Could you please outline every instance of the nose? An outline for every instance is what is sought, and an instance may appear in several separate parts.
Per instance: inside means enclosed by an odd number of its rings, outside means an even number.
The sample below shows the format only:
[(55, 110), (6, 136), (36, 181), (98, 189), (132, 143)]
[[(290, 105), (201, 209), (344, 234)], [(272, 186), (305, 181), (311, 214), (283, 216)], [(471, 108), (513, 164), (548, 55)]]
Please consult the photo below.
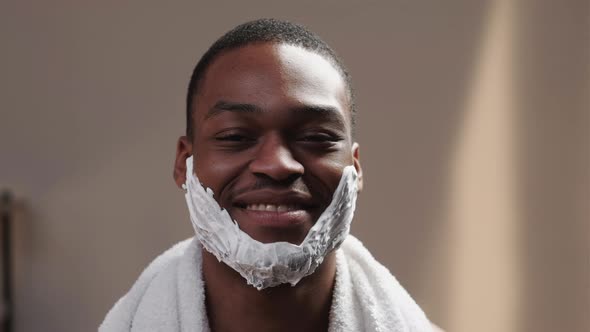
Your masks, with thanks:
[(250, 162), (249, 167), (250, 171), (255, 174), (265, 176), (280, 182), (291, 181), (303, 175), (304, 171), (303, 165), (295, 159), (290, 149), (280, 137), (268, 137), (268, 138), (262, 142), (258, 150), (254, 159)]

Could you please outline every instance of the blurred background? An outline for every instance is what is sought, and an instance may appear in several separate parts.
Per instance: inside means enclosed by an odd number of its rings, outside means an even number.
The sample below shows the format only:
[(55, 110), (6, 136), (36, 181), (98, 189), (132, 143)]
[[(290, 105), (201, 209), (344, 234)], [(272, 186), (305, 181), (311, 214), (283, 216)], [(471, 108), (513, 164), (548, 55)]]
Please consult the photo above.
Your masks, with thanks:
[(590, 332), (590, 5), (588, 1), (334, 1), (177, 1), (164, 3), (160, 1), (5, 1), (0, 6), (0, 188), (11, 190), (14, 331), (94, 331), (114, 302), (128, 290), (144, 267), (161, 251), (193, 234), (181, 191), (173, 184), (172, 169), (176, 139), (184, 133), (184, 95), (192, 68), (211, 43), (234, 25), (259, 17), (275, 17), (303, 23), (324, 38), (341, 56), (351, 72), (358, 99), (358, 137), (366, 180), (352, 232), (393, 272), (432, 319), (448, 331), (561, 331)]

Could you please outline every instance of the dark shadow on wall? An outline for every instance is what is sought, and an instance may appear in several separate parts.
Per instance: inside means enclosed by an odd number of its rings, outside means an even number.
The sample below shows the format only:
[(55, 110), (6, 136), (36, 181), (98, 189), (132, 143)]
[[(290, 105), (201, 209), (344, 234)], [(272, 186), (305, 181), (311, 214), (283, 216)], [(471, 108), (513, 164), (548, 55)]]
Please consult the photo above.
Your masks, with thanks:
[(13, 292), (12, 325), (13, 331), (26, 330), (25, 326), (27, 322), (23, 322), (20, 317), (23, 313), (29, 310), (35, 310), (35, 306), (39, 299), (31, 286), (32, 267), (31, 260), (33, 249), (31, 226), (33, 222), (33, 215), (28, 200), (22, 197), (14, 197), (10, 207), (11, 223), (10, 237), (12, 292)]
[(564, 331), (581, 332), (590, 330), (590, 261), (589, 257), (590, 227), (590, 117), (589, 52), (590, 46), (589, 5), (588, 1), (573, 1), (565, 3), (543, 1), (519, 3), (516, 54), (517, 67), (518, 123), (519, 188), (522, 256), (522, 317), (518, 331)]

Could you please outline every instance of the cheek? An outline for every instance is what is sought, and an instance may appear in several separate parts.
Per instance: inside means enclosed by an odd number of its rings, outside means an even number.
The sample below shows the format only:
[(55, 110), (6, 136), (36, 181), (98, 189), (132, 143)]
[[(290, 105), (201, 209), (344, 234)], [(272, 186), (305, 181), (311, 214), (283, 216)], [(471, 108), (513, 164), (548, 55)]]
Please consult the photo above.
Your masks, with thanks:
[(307, 158), (305, 161), (305, 168), (308, 175), (312, 176), (322, 183), (323, 186), (332, 194), (339, 184), (343, 171), (345, 167), (353, 164), (352, 155), (348, 155), (345, 153), (335, 155), (328, 158)]
[(232, 157), (225, 154), (213, 151), (195, 149), (195, 170), (200, 181), (207, 187), (212, 189), (217, 200), (221, 196), (224, 189), (232, 180), (236, 178), (244, 166), (244, 162), (240, 161), (239, 158)]

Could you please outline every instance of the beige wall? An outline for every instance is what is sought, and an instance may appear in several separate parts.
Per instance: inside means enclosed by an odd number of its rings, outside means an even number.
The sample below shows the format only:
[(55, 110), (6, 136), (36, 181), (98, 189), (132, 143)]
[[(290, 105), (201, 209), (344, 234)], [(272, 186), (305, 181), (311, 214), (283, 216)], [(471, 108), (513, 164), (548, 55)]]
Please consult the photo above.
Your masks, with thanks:
[(252, 18), (271, 16), (302, 22), (325, 38), (341, 55), (351, 71), (358, 96), (359, 117), (358, 136), (366, 181), (353, 231), (406, 286), (432, 319), (450, 331), (589, 331), (590, 300), (590, 220), (589, 10), (587, 1), (399, 1), (251, 2), (239, 6), (232, 2), (177, 1), (164, 6), (160, 1), (105, 1), (89, 4), (65, 1), (5, 1), (0, 8), (0, 186), (10, 188), (17, 196), (15, 233), (16, 331), (93, 331), (115, 300), (125, 292), (149, 260), (174, 242), (192, 235), (183, 200), (170, 177), (175, 141), (184, 129), (184, 93), (192, 66), (215, 38), (236, 24)]

